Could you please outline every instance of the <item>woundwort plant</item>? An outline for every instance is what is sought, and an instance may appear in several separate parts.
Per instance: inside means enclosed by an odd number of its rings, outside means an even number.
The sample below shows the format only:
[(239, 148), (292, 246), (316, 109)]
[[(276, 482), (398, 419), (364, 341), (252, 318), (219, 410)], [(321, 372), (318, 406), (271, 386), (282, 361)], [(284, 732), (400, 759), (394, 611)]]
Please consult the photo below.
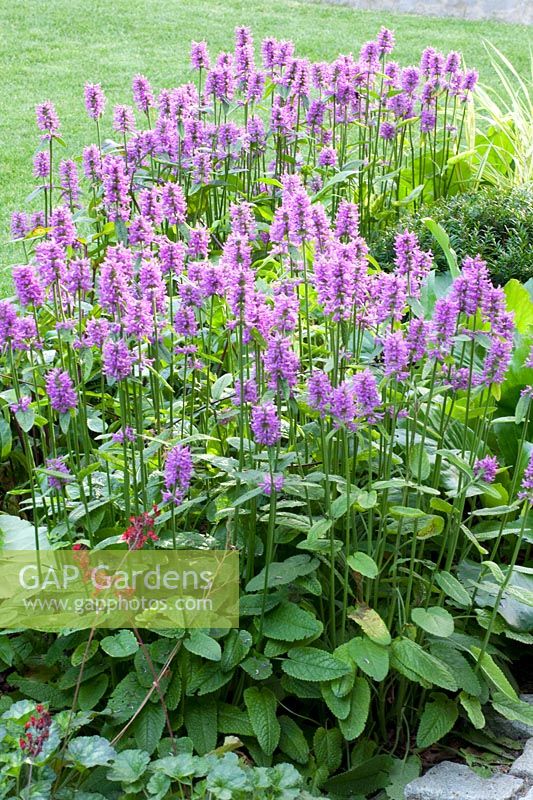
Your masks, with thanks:
[[(376, 749), (403, 755), (414, 741), (422, 749), (451, 730), (461, 713), (476, 727), (484, 727), (482, 707), (490, 697), (500, 711), (516, 718), (525, 712), (500, 665), (497, 637), (516, 634), (497, 612), (512, 588), (513, 567), (522, 565), (531, 476), (527, 471), (523, 509), (517, 468), (511, 481), (488, 448), (501, 385), (518, 340), (502, 289), (494, 288), (480, 258), (466, 258), (457, 276), (435, 278), (431, 256), (407, 230), (396, 238), (394, 271), (385, 274), (369, 257), (364, 235), (380, 208), (397, 208), (405, 198), (448, 191), (466, 102), (475, 84), (475, 72), (462, 73), (459, 55), (425, 50), (419, 67), (400, 68), (387, 60), (394, 38), (386, 29), (357, 58), (341, 56), (329, 65), (294, 57), (292, 43), (267, 40), (262, 45), (264, 69), (256, 69), (250, 31), (237, 29), (235, 53), (221, 53), (212, 65), (204, 42), (192, 46), (197, 83), (162, 91), (156, 99), (146, 77), (134, 77), (134, 101), (145, 127), (138, 130), (131, 107), (114, 108), (115, 142), (103, 136), (105, 98), (99, 85), (86, 86), (86, 110), (96, 122), (96, 142), (83, 149), (83, 187), (76, 162), (58, 160), (59, 121), (50, 102), (37, 107), (44, 148), (36, 157), (36, 172), (43, 181), (44, 214), (28, 223), (22, 214), (15, 221), (29, 261), (12, 269), (17, 298), (0, 303), (4, 425), (14, 436), (12, 467), (18, 487), (9, 495), (34, 528), (36, 546), (223, 547), (240, 550), (242, 580), (241, 631), (176, 632), (172, 690), (161, 723), (185, 729), (201, 755), (216, 746), (218, 734), (238, 734), (257, 763), (268, 764), (279, 749), (314, 774), (315, 787), (324, 784), (330, 774), (376, 757), (375, 789), (383, 772)], [(110, 730), (129, 719), (115, 697), (136, 691), (135, 677), (118, 671), (107, 710)], [(503, 518), (489, 553), (476, 534), (478, 517), (489, 513)], [(527, 431), (530, 395), (525, 393), (517, 421)], [(152, 635), (154, 660), (167, 643)]]

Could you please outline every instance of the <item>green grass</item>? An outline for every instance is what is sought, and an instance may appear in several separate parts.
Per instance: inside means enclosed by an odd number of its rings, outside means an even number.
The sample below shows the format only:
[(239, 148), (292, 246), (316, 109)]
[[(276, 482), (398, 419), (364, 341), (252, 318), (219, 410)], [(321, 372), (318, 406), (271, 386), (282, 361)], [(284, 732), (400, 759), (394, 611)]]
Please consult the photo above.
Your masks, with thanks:
[[(289, 0), (78, 0), (0, 0), (0, 16), (3, 32), (0, 44), (0, 73), (3, 79), (3, 90), (0, 94), (0, 184), (3, 190), (0, 211), (0, 243), (8, 239), (9, 215), (14, 208), (24, 208), (26, 197), (33, 188), (31, 159), (39, 141), (33, 115), (36, 102), (51, 98), (59, 113), (68, 155), (80, 152), (82, 144), (93, 141), (94, 130), (84, 111), (83, 90), (84, 81), (101, 82), (109, 99), (106, 119), (109, 124), (113, 103), (130, 101), (131, 76), (138, 71), (147, 74), (156, 89), (175, 85), (189, 76), (188, 59), (190, 39), (207, 39), (212, 53), (232, 46), (234, 25), (251, 25), (257, 41), (265, 35), (295, 39), (299, 53), (313, 59), (331, 59), (341, 52), (357, 51), (361, 43), (374, 36), (382, 23), (395, 29), (398, 44), (395, 56), (402, 64), (416, 62), (422, 48), (429, 44), (444, 50), (462, 50), (468, 65), (477, 67), (484, 82), (493, 77), (482, 39), (492, 40), (524, 74), (528, 66), (530, 31), (526, 26), (394, 15), (380, 12), (363, 12), (344, 7)], [(0, 263), (8, 265), (19, 257), (15, 247), (4, 244), (0, 253)], [(9, 288), (9, 268), (0, 275), (0, 294)]]

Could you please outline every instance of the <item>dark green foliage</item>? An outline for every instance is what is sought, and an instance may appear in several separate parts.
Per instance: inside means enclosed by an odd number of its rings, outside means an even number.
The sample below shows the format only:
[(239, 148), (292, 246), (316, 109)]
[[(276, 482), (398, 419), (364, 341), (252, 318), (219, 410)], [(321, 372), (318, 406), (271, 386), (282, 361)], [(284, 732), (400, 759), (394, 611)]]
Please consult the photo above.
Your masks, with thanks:
[(423, 208), (415, 214), (404, 217), (397, 227), (379, 234), (371, 245), (371, 253), (382, 267), (392, 266), (394, 257), (394, 235), (407, 228), (416, 232), (419, 236), (422, 248), (433, 250), (437, 267), (443, 270), (448, 268), (444, 254), (422, 220), (428, 216), (443, 226), (460, 261), (466, 256), (478, 253), (487, 262), (494, 281), (502, 285), (512, 278), (525, 282), (533, 276), (533, 184), (527, 184), (505, 192), (494, 189), (486, 189), (454, 196)]

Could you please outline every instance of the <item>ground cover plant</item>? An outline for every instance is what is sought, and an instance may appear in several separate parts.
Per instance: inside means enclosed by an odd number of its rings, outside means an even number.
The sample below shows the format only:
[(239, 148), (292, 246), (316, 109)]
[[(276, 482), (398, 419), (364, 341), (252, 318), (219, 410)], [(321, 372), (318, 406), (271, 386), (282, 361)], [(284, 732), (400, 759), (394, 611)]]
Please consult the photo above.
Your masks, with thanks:
[(497, 285), (505, 285), (512, 277), (526, 284), (533, 276), (533, 184), (529, 183), (506, 190), (485, 187), (477, 190), (458, 194), (422, 208), (417, 212), (407, 215), (394, 227), (384, 232), (380, 231), (370, 241), (371, 252), (381, 266), (394, 263), (394, 239), (406, 226), (418, 235), (421, 246), (425, 249), (434, 248), (434, 265), (443, 271), (449, 268), (445, 252), (436, 245), (433, 234), (425, 221), (428, 217), (443, 227), (459, 260), (473, 252), (480, 255), (487, 264), (493, 280)]
[(449, 273), (436, 275), (431, 254), (408, 229), (396, 235), (394, 270), (384, 271), (370, 256), (364, 235), (383, 211), (395, 218), (405, 204), (443, 194), (457, 177), (463, 115), (475, 86), (476, 72), (464, 69), (459, 56), (426, 49), (415, 67), (390, 66), (395, 36), (385, 28), (355, 56), (315, 65), (297, 56), (290, 42), (265, 39), (257, 65), (250, 30), (240, 27), (233, 52), (210, 55), (204, 42), (193, 43), (191, 55), (196, 81), (155, 95), (146, 77), (133, 77), (134, 107), (115, 107), (112, 132), (100, 124), (107, 98), (99, 84), (87, 84), (84, 97), (95, 135), (76, 161), (61, 158), (62, 128), (51, 100), (36, 107), (42, 143), (34, 159), (39, 216), (19, 212), (12, 221), (21, 260), (12, 271), (16, 297), (0, 302), (3, 501), (3, 548), (236, 548), (241, 556), (241, 622), (239, 630), (119, 631), (69, 630), (56, 637), (30, 630), (0, 637), (0, 653), (9, 690), (1, 699), (0, 750), (5, 797), (240, 797), (369, 796), (383, 789), (390, 799), (421, 769), (418, 754), (454, 730), (484, 729), (486, 705), (510, 718), (531, 721), (531, 709), (519, 700), (507, 653), (508, 642), (531, 644), (530, 504), (533, 497), (533, 460), (529, 443), (532, 307), (528, 294), (517, 282), (497, 289), (475, 251), (458, 266), (448, 248)]

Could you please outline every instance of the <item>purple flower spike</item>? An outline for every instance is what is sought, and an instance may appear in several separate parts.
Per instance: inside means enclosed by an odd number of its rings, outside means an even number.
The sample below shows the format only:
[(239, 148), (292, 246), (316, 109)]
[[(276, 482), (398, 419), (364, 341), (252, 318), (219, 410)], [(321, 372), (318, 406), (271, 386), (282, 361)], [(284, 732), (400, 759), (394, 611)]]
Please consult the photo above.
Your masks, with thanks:
[(100, 84), (96, 84), (86, 83), (84, 92), (85, 96), (85, 104), (87, 113), (92, 119), (97, 120), (103, 116), (106, 104), (106, 98)]
[(254, 406), (252, 410), (251, 428), (255, 440), (257, 444), (265, 446), (274, 446), (279, 440), (281, 436), (281, 424), (277, 414), (276, 408), (271, 402), (266, 404)]
[(50, 400), (51, 408), (61, 413), (65, 413), (72, 409), (76, 408), (78, 404), (78, 399), (72, 381), (69, 374), (59, 368), (54, 368), (46, 375), (46, 390)]

